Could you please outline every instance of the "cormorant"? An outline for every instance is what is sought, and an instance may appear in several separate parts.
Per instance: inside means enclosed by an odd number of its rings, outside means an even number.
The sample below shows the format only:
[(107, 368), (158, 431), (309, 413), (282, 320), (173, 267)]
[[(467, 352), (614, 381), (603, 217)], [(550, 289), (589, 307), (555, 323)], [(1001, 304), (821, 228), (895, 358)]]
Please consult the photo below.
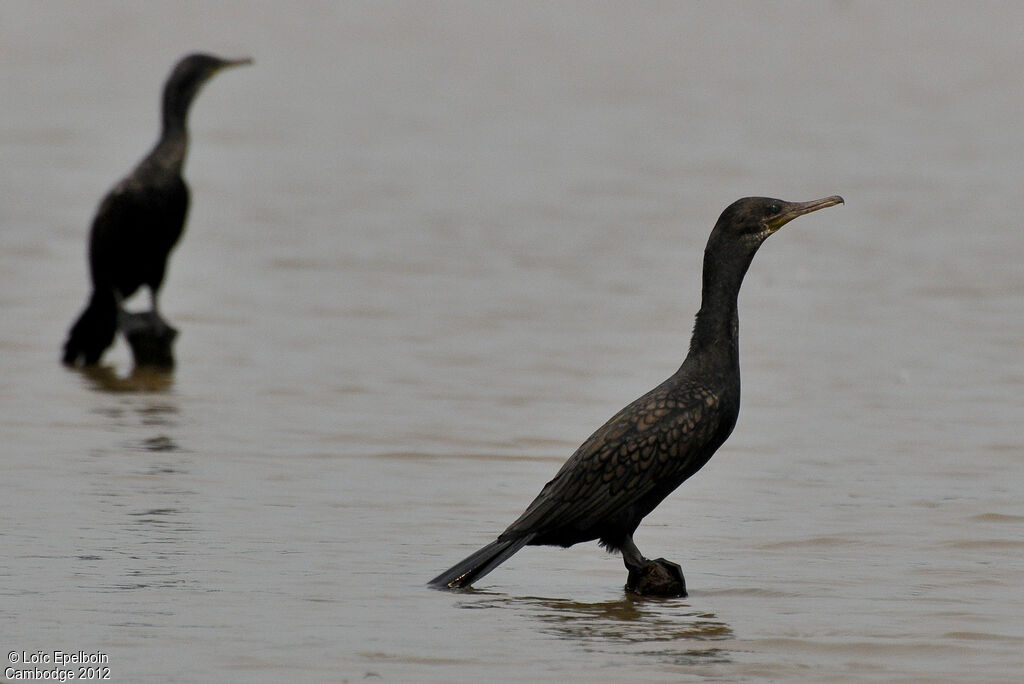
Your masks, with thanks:
[(68, 365), (94, 365), (113, 342), (119, 322), (122, 302), (144, 285), (151, 291), (151, 318), (161, 322), (157, 309), (157, 295), (163, 280), (169, 253), (181, 237), (189, 203), (189, 190), (181, 174), (188, 147), (187, 117), (191, 103), (205, 82), (221, 69), (252, 63), (249, 58), (230, 60), (204, 54), (191, 54), (178, 61), (164, 85), (162, 103), (162, 133), (154, 148), (102, 200), (92, 224), (88, 253), (93, 290), (85, 309), (70, 329), (63, 351), (63, 362)]
[(702, 299), (686, 358), (679, 369), (660, 385), (622, 409), (583, 443), (520, 516), (498, 538), (430, 581), (430, 587), (455, 589), (467, 587), (527, 545), (568, 546), (595, 539), (608, 550), (621, 552), (630, 577), (627, 589), (652, 573), (677, 575), (676, 595), (685, 595), (685, 584), (678, 566), (663, 559), (650, 561), (641, 554), (631, 538), (642, 519), (676, 488), (704, 465), (732, 432), (740, 407), (737, 297), (745, 273), (762, 242), (789, 221), (804, 214), (844, 202), (840, 196), (833, 196), (814, 201), (799, 203), (756, 197), (740, 199), (724, 210), (710, 235), (704, 254)]

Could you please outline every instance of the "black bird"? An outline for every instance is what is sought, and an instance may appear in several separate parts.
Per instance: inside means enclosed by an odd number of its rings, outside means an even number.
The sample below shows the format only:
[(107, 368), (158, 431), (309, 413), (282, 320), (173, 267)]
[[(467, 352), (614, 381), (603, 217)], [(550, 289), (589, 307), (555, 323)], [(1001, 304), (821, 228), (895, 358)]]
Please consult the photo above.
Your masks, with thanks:
[(157, 296), (164, 277), (169, 253), (181, 237), (189, 204), (189, 190), (181, 174), (188, 148), (187, 116), (193, 100), (206, 81), (223, 68), (251, 63), (250, 59), (229, 60), (205, 54), (193, 54), (180, 59), (164, 85), (162, 104), (162, 133), (154, 148), (102, 200), (92, 224), (88, 252), (93, 291), (85, 309), (71, 328), (64, 346), (63, 363), (70, 365), (94, 365), (113, 342), (117, 329), (121, 303), (145, 284), (151, 296), (151, 314), (158, 322)]
[(565, 547), (595, 539), (611, 552), (620, 551), (632, 582), (656, 564), (675, 566), (680, 584), (684, 580), (677, 566), (661, 559), (649, 562), (639, 551), (631, 538), (642, 519), (670, 493), (702, 467), (729, 436), (737, 420), (740, 404), (737, 297), (745, 274), (758, 248), (768, 236), (796, 217), (844, 202), (840, 196), (800, 203), (758, 197), (740, 199), (725, 209), (712, 231), (704, 253), (702, 299), (687, 355), (681, 367), (664, 382), (618, 412), (579, 447), (517, 520), (495, 540), (429, 582), (435, 588), (463, 588), (481, 578), (526, 545), (553, 545)]

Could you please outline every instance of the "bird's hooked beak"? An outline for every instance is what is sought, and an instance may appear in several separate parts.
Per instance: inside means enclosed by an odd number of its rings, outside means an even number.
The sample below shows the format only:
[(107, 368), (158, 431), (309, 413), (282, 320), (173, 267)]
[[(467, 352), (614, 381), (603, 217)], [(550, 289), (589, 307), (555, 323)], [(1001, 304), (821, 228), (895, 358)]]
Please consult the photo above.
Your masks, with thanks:
[(837, 196), (831, 196), (826, 198), (805, 202), (799, 202), (785, 203), (781, 212), (765, 220), (765, 225), (770, 235), (787, 223), (800, 216), (821, 209), (844, 203), (843, 197)]
[(231, 59), (225, 59), (217, 69), (222, 69), (247, 65), (251, 65), (253, 62), (252, 58), (246, 57), (245, 58)]

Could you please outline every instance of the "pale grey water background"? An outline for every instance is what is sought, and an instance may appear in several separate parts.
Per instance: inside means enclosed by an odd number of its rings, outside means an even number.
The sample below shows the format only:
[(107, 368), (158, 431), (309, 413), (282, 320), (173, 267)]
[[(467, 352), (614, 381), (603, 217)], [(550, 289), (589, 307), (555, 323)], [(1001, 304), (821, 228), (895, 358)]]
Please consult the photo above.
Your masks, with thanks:
[[(1021, 216), (1024, 8), (1014, 3), (56, 3), (0, 4), (3, 99), (0, 225), (0, 418), (3, 428), (0, 489), (0, 648), (105, 652), (115, 681), (1018, 681), (1024, 662), (1024, 439), (1024, 279)], [(839, 192), (848, 203), (787, 225), (760, 250), (741, 294), (744, 405), (734, 436), (705, 469), (649, 516), (636, 538), (644, 552), (680, 561), (692, 592), (687, 600), (629, 601), (621, 561), (590, 544), (567, 550), (526, 549), (466, 595), (427, 591), (424, 581), (488, 540), (514, 518), (583, 439), (621, 406), (666, 377), (681, 362), (698, 302), (700, 253), (715, 218), (732, 199), (758, 193), (801, 201)], [(84, 236), (99, 197), (146, 152), (156, 134), (159, 86), (175, 58), (192, 49), (255, 57), (255, 66), (217, 76), (193, 108), (192, 215), (163, 291), (163, 312), (182, 330), (173, 380), (114, 392), (130, 363), (123, 345), (110, 354), (108, 378), (72, 373), (58, 365), (59, 344), (85, 298)]]

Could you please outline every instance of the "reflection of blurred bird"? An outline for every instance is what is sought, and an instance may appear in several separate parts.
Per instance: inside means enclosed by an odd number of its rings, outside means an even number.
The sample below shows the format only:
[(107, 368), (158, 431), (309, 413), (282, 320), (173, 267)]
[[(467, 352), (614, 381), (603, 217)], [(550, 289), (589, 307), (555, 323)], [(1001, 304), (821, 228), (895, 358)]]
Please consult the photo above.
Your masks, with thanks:
[(521, 515), (498, 538), (429, 582), (432, 587), (461, 589), (488, 573), (526, 545), (556, 545), (565, 547), (595, 538), (610, 551), (620, 551), (631, 576), (665, 560), (651, 561), (643, 557), (631, 538), (642, 519), (679, 485), (701, 468), (732, 432), (740, 407), (737, 297), (744, 276), (759, 246), (767, 237), (797, 216), (844, 202), (835, 196), (811, 202), (793, 203), (766, 198), (747, 198), (736, 201), (723, 212), (710, 236), (704, 258), (702, 301), (687, 357), (677, 372), (657, 387), (624, 408), (585, 441)]
[(252, 63), (250, 59), (227, 60), (205, 54), (193, 54), (180, 59), (165, 83), (163, 94), (162, 134), (152, 151), (104, 197), (93, 221), (89, 245), (89, 260), (93, 289), (88, 305), (72, 327), (64, 346), (63, 363), (70, 365), (94, 365), (113, 342), (117, 327), (120, 304), (144, 284), (150, 290), (152, 314), (157, 315), (157, 294), (162, 283), (169, 254), (182, 234), (189, 201), (189, 190), (181, 174), (188, 147), (187, 116), (192, 102), (204, 83), (222, 68)]

